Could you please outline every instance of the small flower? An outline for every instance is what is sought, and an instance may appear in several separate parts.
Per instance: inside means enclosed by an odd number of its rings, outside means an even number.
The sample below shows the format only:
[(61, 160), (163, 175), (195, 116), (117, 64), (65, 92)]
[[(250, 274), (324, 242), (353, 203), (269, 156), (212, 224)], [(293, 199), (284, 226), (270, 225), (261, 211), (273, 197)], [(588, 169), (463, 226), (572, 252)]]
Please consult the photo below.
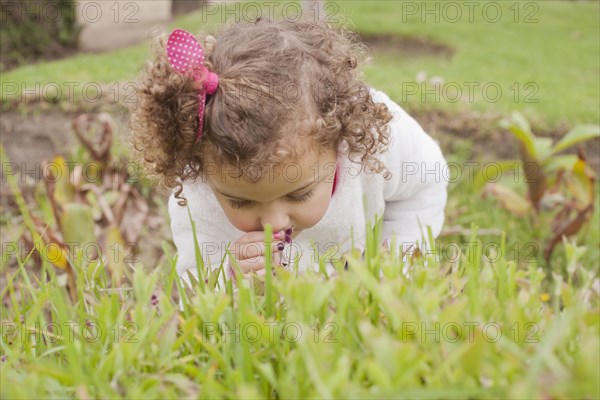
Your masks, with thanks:
[(292, 228), (290, 228), (285, 230), (285, 240), (284, 238), (285, 243), (291, 243), (292, 239), (292, 235), (293, 231)]
[(156, 294), (152, 294), (151, 298), (151, 302), (152, 306), (156, 306), (158, 303), (158, 298)]
[(7, 355), (2, 355), (0, 358), (0, 362), (5, 362), (7, 359)]
[(545, 293), (541, 294), (540, 298), (542, 302), (548, 302), (550, 299), (550, 295), (548, 293)]

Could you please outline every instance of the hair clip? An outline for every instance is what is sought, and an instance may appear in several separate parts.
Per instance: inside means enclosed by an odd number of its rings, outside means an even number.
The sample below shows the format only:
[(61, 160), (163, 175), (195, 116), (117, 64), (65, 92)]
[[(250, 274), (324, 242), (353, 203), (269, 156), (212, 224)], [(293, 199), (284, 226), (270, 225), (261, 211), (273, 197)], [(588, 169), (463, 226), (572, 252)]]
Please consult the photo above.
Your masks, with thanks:
[(202, 134), (204, 109), (206, 101), (206, 96), (215, 93), (218, 86), (219, 80), (218, 75), (209, 71), (204, 65), (205, 60), (204, 55), (204, 51), (194, 36), (188, 32), (181, 29), (174, 29), (170, 35), (167, 42), (167, 54), (171, 67), (177, 72), (181, 74), (191, 73), (195, 80), (202, 80), (199, 97), (198, 120), (199, 125), (196, 141), (200, 140)]

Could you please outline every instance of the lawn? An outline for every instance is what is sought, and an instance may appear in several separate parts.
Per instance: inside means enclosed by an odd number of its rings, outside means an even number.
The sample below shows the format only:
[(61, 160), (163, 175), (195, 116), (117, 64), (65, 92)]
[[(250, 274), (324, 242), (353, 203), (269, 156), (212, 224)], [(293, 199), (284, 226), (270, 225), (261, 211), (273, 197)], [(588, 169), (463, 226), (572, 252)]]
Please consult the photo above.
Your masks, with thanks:
[[(595, 211), (576, 233), (558, 243), (548, 262), (543, 255), (559, 210), (548, 201), (539, 212), (515, 215), (515, 196), (506, 208), (490, 194), (484, 172), (489, 164), (467, 169), (482, 159), (471, 139), (461, 138), (445, 156), (450, 163), (464, 167), (462, 176), (452, 176), (444, 232), (431, 246), (435, 251), (406, 258), (378, 249), (381, 221), (369, 221), (366, 249), (333, 260), (338, 277), (327, 276), (323, 267), (328, 255), (323, 255), (318, 273), (297, 276), (293, 271), (278, 270), (274, 278), (268, 272), (264, 281), (238, 281), (239, 291), (234, 294), (231, 281), (222, 293), (214, 293), (215, 275), (194, 283), (193, 291), (182, 286), (175, 273), (176, 253), (171, 241), (164, 241), (156, 263), (128, 263), (124, 258), (122, 232), (112, 231), (101, 244), (105, 259), (90, 259), (82, 250), (71, 254), (51, 251), (48, 235), (94, 239), (105, 226), (81, 230), (91, 214), (104, 212), (97, 200), (74, 219), (61, 218), (50, 197), (73, 209), (73, 202), (89, 201), (95, 196), (75, 197), (81, 186), (60, 182), (54, 187), (39, 183), (29, 196), (19, 188), (16, 175), (3, 175), (13, 194), (2, 206), (1, 227), (15, 234), (2, 244), (1, 276), (0, 397), (7, 398), (487, 398), (600, 399), (600, 230), (599, 200), (590, 195)], [(503, 16), (493, 23), (492, 6), (484, 17), (477, 7), (470, 22), (464, 2), (457, 2), (464, 17), (455, 22), (446, 2), (428, 2), (431, 14), (421, 15), (425, 2), (371, 1), (328, 2), (327, 14), (336, 19), (344, 14), (374, 47), (374, 63), (366, 69), (367, 81), (413, 111), (442, 110), (452, 116), (492, 113), (503, 116), (518, 110), (541, 129), (599, 123), (599, 5), (594, 2), (482, 2), (499, 6)], [(147, 43), (103, 54), (82, 54), (69, 59), (23, 67), (2, 76), (3, 106), (12, 108), (17, 95), (7, 96), (7, 83), (34, 84), (132, 81), (148, 53)], [(598, 183), (590, 180), (581, 162), (561, 175), (566, 185), (556, 187), (560, 194), (580, 199), (598, 191)], [(526, 199), (528, 187), (520, 162), (495, 160), (504, 172), (498, 182)], [(497, 103), (476, 92), (472, 101), (447, 102), (451, 89), (494, 83), (503, 90)], [(221, 16), (193, 13), (175, 21), (172, 25), (195, 31), (204, 17), (207, 31), (215, 30)], [(138, 190), (147, 204), (161, 203), (162, 224), (169, 224), (163, 203), (144, 180), (130, 180), (131, 190)], [(67, 155), (67, 162), (89, 165), (94, 160), (82, 145)], [(23, 239), (39, 245), (41, 256), (24, 250)], [(376, 36), (399, 46), (395, 51), (380, 46)], [(407, 37), (439, 51), (419, 51)], [(117, 193), (104, 193), (110, 207), (117, 202)], [(128, 153), (126, 148), (114, 148), (113, 160)], [(558, 176), (545, 165), (550, 183)], [(0, 145), (3, 166), (10, 162)], [(25, 112), (36, 107), (18, 105)]]
[[(520, 110), (542, 127), (548, 128), (560, 123), (598, 123), (600, 118), (598, 88), (600, 84), (600, 39), (598, 35), (600, 3), (589, 1), (492, 2), (493, 8), (483, 1), (472, 7), (458, 1), (459, 7), (449, 7), (443, 2), (432, 3), (392, 1), (344, 1), (327, 3), (326, 13), (331, 22), (350, 22), (362, 35), (389, 34), (424, 38), (429, 42), (449, 47), (453, 52), (450, 58), (437, 55), (406, 53), (378, 49), (373, 55), (376, 62), (366, 70), (367, 81), (388, 93), (392, 98), (410, 108), (430, 107), (454, 110), (503, 111)], [(2, 101), (20, 100), (20, 87), (33, 88), (55, 83), (66, 92), (69, 82), (111, 84), (117, 81), (133, 81), (149, 52), (147, 43), (102, 54), (83, 54), (64, 60), (27, 66), (7, 73), (2, 78)], [(258, 13), (249, 7), (247, 12), (225, 14), (220, 11), (203, 14), (197, 12), (178, 19), (171, 25), (194, 31), (214, 31), (224, 19), (248, 19)], [(416, 78), (421, 71), (429, 78), (438, 77), (443, 79), (437, 86), (421, 82)], [(282, 6), (272, 8), (292, 19), (295, 8)], [(264, 6), (262, 14), (268, 16), (268, 7)]]
[[(443, 2), (410, 2), (393, 1), (342, 2), (337, 8), (351, 19), (359, 32), (373, 34), (392, 33), (396, 35), (425, 37), (435, 43), (448, 46), (455, 51), (450, 59), (432, 56), (375, 54), (375, 65), (369, 70), (368, 77), (374, 84), (387, 90), (394, 98), (411, 105), (427, 102), (428, 107), (446, 107), (454, 110), (468, 108), (484, 111), (508, 111), (518, 110), (527, 113), (530, 118), (544, 118), (546, 126), (566, 121), (572, 123), (598, 123), (600, 116), (598, 89), (600, 85), (600, 38), (598, 34), (600, 9), (600, 3), (583, 1), (499, 2), (476, 2), (470, 7), (464, 2), (449, 2), (460, 7), (449, 6)], [(429, 86), (429, 95), (424, 94), (422, 85), (414, 95), (417, 74), (422, 71), (429, 77), (437, 76), (445, 79), (438, 89)], [(457, 100), (460, 91), (463, 95), (462, 100)]]

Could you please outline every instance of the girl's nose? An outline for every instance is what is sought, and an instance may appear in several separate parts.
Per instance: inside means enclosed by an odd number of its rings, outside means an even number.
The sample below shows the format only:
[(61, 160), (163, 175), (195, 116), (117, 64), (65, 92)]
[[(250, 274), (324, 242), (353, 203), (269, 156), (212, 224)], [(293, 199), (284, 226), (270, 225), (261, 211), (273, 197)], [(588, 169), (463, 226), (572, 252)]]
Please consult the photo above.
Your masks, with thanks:
[(274, 233), (285, 229), (290, 226), (290, 221), (289, 217), (285, 214), (281, 214), (277, 215), (272, 214), (269, 216), (261, 218), (261, 223), (264, 230), (265, 224), (270, 224)]

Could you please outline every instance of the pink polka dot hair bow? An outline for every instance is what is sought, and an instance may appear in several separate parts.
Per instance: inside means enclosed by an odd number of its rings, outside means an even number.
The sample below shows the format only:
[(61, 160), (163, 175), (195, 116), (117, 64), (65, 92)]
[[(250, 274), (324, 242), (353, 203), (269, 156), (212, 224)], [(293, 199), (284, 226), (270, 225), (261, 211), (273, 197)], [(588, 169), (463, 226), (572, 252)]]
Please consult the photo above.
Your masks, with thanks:
[(169, 36), (167, 44), (167, 54), (171, 67), (180, 74), (191, 73), (195, 80), (202, 81), (199, 97), (198, 120), (199, 125), (196, 141), (200, 140), (202, 134), (204, 109), (206, 101), (206, 96), (215, 93), (218, 85), (219, 80), (218, 75), (209, 71), (204, 65), (204, 51), (194, 36), (186, 31), (179, 29), (175, 29)]

